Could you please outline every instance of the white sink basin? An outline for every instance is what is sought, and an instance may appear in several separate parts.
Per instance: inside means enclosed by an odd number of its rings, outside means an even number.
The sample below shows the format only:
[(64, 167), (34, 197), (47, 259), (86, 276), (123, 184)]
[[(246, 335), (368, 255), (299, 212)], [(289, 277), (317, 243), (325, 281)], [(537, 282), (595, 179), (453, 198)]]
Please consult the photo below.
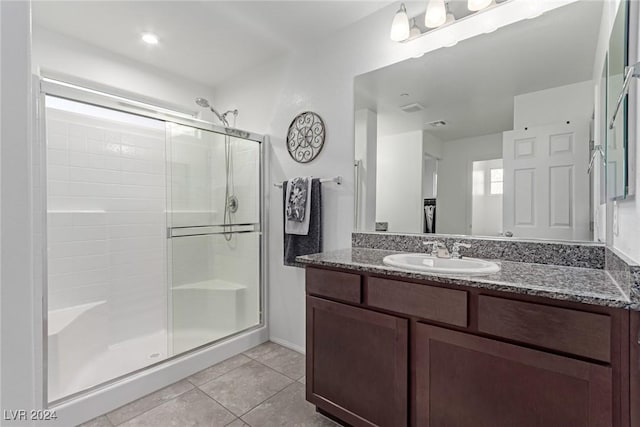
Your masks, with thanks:
[(426, 254), (413, 253), (409, 254), (397, 254), (386, 256), (383, 260), (383, 264), (399, 268), (431, 273), (464, 275), (479, 275), (495, 273), (500, 271), (500, 266), (494, 262), (473, 258), (451, 259), (439, 258)]

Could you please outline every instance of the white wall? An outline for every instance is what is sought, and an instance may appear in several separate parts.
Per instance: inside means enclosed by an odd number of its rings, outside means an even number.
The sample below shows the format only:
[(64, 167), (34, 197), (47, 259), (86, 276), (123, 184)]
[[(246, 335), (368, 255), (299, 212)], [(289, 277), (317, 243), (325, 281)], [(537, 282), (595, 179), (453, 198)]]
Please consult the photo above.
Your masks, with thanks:
[(422, 233), (423, 226), (423, 143), (421, 130), (387, 136), (380, 136), (378, 140), (377, 188), (376, 207), (376, 222), (388, 222), (388, 231), (403, 233)]
[(377, 156), (377, 114), (369, 109), (362, 109), (355, 112), (354, 136), (355, 154), (355, 160), (360, 162), (358, 167), (359, 181), (355, 185), (359, 186), (357, 190), (359, 200), (355, 203), (359, 203), (358, 212), (359, 217), (356, 220), (356, 228), (363, 230), (371, 230), (375, 229)]
[(491, 194), (491, 169), (503, 169), (503, 161), (501, 158), (487, 161), (479, 161), (473, 162), (473, 174), (472, 178), (473, 182), (472, 195), (472, 214), (471, 229), (473, 235), (488, 236), (498, 236), (502, 234), (503, 230), (503, 198), (502, 193)]
[(423, 163), (423, 198), (435, 198), (437, 193), (437, 174), (438, 160), (434, 158), (425, 157)]
[(547, 125), (568, 121), (590, 122), (593, 113), (594, 97), (594, 82), (590, 80), (577, 83), (519, 95), (514, 97), (514, 129)]
[(42, 354), (41, 325), (34, 321), (36, 312), (41, 309), (39, 305), (40, 296), (34, 286), (34, 278), (32, 236), (44, 230), (32, 228), (32, 161), (31, 157), (32, 117), (30, 66), (29, 50), (31, 45), (29, 4), (25, 2), (0, 2), (0, 87), (1, 91), (0, 104), (0, 181), (1, 185), (0, 216), (1, 221), (0, 308), (1, 319), (0, 344), (0, 365), (2, 409), (29, 409), (37, 407), (39, 397), (34, 391), (42, 388), (42, 372), (38, 361)]
[[(175, 106), (187, 111), (202, 111), (194, 102), (196, 97), (203, 97), (213, 101), (211, 88), (159, 69), (110, 52), (69, 37), (51, 31), (36, 25), (33, 32), (32, 68), (35, 74), (40, 70), (71, 76), (128, 93), (138, 95), (141, 99), (151, 101), (162, 106)], [(203, 118), (214, 121), (213, 113), (203, 111)]]
[(460, 139), (443, 143), (442, 158), (438, 165), (437, 217), (436, 226), (437, 233), (456, 234), (470, 234), (471, 228), (471, 213), (472, 169), (473, 161), (497, 159), (502, 157), (502, 133)]
[(442, 158), (443, 154), (443, 141), (439, 138), (428, 131), (423, 131), (423, 148), (424, 154), (432, 158), (438, 159)]

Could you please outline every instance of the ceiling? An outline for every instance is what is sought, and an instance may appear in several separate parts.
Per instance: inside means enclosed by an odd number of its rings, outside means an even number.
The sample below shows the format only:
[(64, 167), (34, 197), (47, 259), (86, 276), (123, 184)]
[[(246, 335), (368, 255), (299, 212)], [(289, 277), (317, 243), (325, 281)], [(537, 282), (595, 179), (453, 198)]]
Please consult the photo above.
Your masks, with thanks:
[[(500, 132), (513, 129), (513, 96), (521, 94), (592, 79), (595, 52), (602, 11), (602, 2), (580, 1), (549, 12), (535, 19), (526, 20), (459, 43), (453, 47), (445, 48), (360, 76), (356, 77), (356, 108), (368, 108), (378, 112), (378, 129), (381, 134), (391, 134), (425, 129), (445, 141)], [(402, 112), (399, 107), (410, 103), (420, 103), (426, 108), (422, 111), (409, 113)], [(448, 126), (433, 128), (424, 124), (438, 120), (445, 120)]]
[[(113, 52), (160, 68), (207, 85), (215, 86), (232, 76), (291, 50), (303, 47), (315, 40), (327, 37), (391, 3), (391, 1), (123, 1), (36, 1), (32, 2), (34, 27), (40, 26)], [(140, 39), (142, 32), (154, 32), (161, 42), (156, 46), (145, 45)]]

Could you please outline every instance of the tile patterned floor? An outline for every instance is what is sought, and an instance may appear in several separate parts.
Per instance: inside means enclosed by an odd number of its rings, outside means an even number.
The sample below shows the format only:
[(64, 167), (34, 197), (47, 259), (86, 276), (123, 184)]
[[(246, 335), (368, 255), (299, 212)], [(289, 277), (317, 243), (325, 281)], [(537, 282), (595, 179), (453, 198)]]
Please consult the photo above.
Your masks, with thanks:
[(305, 368), (303, 355), (271, 342), (267, 342), (197, 373), (190, 377), (128, 404), (82, 425), (81, 427), (185, 427), (189, 426), (230, 427), (265, 427), (278, 426), (315, 427), (334, 427), (339, 425), (315, 412), (315, 408), (304, 399)]

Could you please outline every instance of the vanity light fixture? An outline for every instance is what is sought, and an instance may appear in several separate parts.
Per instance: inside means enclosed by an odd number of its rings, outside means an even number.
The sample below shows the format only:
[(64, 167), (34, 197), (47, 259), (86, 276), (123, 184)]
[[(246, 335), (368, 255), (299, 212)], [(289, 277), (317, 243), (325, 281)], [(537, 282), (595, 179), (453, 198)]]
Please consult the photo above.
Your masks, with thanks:
[(450, 11), (449, 7), (449, 3), (446, 3), (445, 5), (447, 13), (446, 16), (445, 25), (447, 25), (452, 23), (455, 21), (455, 17), (453, 13)]
[(391, 40), (398, 42), (403, 41), (409, 38), (410, 34), (409, 20), (406, 9), (406, 8), (403, 2), (399, 9), (394, 16), (391, 28), (390, 35)]
[(158, 38), (155, 34), (151, 33), (143, 33), (141, 37), (142, 40), (147, 44), (152, 45), (156, 45), (160, 42)]
[(411, 26), (409, 38), (412, 38), (420, 36), (422, 32), (416, 23), (415, 18), (412, 18), (411, 21), (412, 25)]
[(426, 11), (425, 16), (425, 26), (428, 28), (436, 28), (446, 23), (447, 17), (447, 11), (444, 0), (429, 0)]
[(479, 11), (488, 7), (493, 3), (493, 0), (468, 0), (467, 5), (468, 9), (471, 11)]

